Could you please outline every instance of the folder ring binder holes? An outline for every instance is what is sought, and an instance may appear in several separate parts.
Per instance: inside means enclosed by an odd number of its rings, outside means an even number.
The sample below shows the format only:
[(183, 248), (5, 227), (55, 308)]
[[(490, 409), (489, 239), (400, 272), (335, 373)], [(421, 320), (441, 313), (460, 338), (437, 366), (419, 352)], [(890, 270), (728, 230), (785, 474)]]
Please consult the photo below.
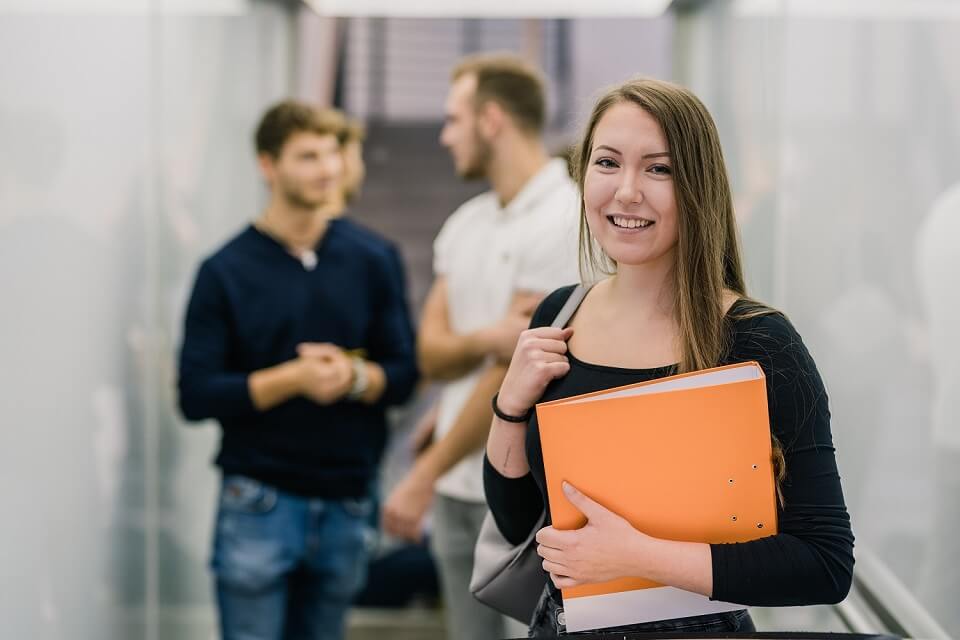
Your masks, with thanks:
[[(777, 533), (776, 500), (770, 452), (771, 442), (766, 384), (762, 369), (756, 363), (748, 362), (537, 404), (537, 410), (550, 510), (555, 529), (574, 529), (583, 526), (582, 515), (564, 498), (561, 483), (564, 479), (648, 535), (662, 538), (714, 544), (742, 542)], [(637, 577), (626, 577), (561, 590), (567, 632), (740, 610), (744, 605), (710, 600), (705, 596)], [(638, 492), (648, 493), (642, 501), (635, 498)], [(584, 423), (597, 426), (584, 430)]]

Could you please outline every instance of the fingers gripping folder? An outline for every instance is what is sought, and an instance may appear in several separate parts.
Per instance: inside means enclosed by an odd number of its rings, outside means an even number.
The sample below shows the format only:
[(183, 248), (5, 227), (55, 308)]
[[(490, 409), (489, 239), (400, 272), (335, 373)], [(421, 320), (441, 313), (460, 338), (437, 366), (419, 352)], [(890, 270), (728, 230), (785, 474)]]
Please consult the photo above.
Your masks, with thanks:
[[(572, 530), (583, 526), (584, 518), (563, 495), (561, 483), (566, 480), (591, 498), (628, 520), (639, 531), (663, 539), (709, 543), (744, 542), (777, 533), (776, 500), (765, 377), (758, 363), (750, 362), (690, 373), (540, 404), (537, 410), (553, 527)], [(623, 578), (603, 583), (586, 585), (562, 590), (568, 632), (741, 609), (745, 606), (711, 600), (705, 596), (658, 584), (642, 578)]]

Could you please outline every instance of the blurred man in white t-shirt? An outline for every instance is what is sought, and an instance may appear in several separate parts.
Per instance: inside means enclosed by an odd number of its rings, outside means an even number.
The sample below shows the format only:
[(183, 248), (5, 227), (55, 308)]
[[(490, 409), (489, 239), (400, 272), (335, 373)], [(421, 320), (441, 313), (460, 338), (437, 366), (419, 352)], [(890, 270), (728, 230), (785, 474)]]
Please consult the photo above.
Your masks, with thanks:
[(434, 440), (386, 500), (383, 521), (389, 532), (414, 541), (420, 538), (426, 511), (434, 504), (432, 547), (439, 568), (450, 633), (459, 638), (494, 638), (508, 635), (502, 616), (476, 601), (468, 591), (475, 543), (486, 508), (482, 479), (482, 452), (492, 418), (491, 398), (499, 387), (521, 331), (526, 329), (535, 306), (549, 291), (577, 281), (578, 194), (562, 159), (550, 159), (541, 137), (545, 119), (544, 85), (538, 72), (518, 58), (504, 54), (468, 57), (455, 68), (445, 109), (447, 118), (439, 140), (450, 152), (462, 179), (488, 179), (492, 189), (466, 202), (447, 220), (433, 244), (435, 279), (424, 307), (418, 339), (419, 364), (425, 376), (446, 382), (438, 404)]

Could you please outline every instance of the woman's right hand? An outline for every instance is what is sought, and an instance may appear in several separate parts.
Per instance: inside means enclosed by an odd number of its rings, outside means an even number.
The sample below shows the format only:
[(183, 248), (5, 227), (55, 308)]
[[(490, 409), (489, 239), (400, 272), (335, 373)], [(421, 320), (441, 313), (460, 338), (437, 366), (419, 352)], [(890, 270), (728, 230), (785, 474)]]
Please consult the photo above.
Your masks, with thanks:
[(567, 343), (573, 332), (572, 328), (539, 327), (526, 330), (521, 333), (507, 372), (501, 386), (497, 401), (498, 407), (505, 414), (518, 416), (523, 415), (539, 400), (550, 381), (563, 376), (570, 370), (567, 355)]

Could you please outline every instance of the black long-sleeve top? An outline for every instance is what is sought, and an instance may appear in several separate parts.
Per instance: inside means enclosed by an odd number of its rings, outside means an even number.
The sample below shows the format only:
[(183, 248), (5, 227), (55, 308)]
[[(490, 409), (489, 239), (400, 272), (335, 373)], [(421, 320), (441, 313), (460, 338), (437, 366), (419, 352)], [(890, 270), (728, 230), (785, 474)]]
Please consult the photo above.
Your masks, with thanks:
[[(413, 331), (406, 302), (402, 263), (394, 246), (370, 231), (344, 218), (332, 221), (315, 250), (317, 263), (309, 270), (276, 241), (251, 225), (201, 264), (186, 313), (178, 383), (180, 408), (188, 420), (215, 418), (221, 423), (223, 435), (216, 463), (227, 473), (244, 474), (290, 492), (317, 497), (359, 497), (367, 494), (386, 442), (386, 406), (407, 400), (417, 379)], [(386, 388), (380, 400), (372, 405), (344, 399), (325, 407), (298, 396), (266, 411), (257, 411), (247, 390), (250, 373), (294, 359), (300, 342), (329, 342), (379, 364), (386, 374)]]
[[(772, 536), (744, 543), (712, 544), (713, 599), (757, 606), (804, 605), (839, 602), (846, 596), (852, 579), (854, 538), (844, 501), (833, 448), (827, 395), (813, 360), (789, 320), (777, 313), (746, 319), (736, 319), (743, 301), (734, 304), (727, 316), (731, 333), (731, 347), (718, 366), (756, 360), (766, 375), (771, 430), (781, 444), (786, 462), (786, 478), (781, 487), (785, 505), (778, 510), (779, 532)], [(488, 504), (503, 535), (516, 545), (527, 537), (547, 502), (542, 452), (535, 413), (527, 427), (525, 448), (531, 470), (524, 478), (504, 478), (485, 458), (484, 483)], [(675, 367), (636, 370), (596, 365), (580, 361), (569, 352), (570, 372), (547, 386), (541, 402), (673, 375)], [(549, 326), (574, 288), (565, 286), (546, 298), (533, 316), (531, 327)]]

